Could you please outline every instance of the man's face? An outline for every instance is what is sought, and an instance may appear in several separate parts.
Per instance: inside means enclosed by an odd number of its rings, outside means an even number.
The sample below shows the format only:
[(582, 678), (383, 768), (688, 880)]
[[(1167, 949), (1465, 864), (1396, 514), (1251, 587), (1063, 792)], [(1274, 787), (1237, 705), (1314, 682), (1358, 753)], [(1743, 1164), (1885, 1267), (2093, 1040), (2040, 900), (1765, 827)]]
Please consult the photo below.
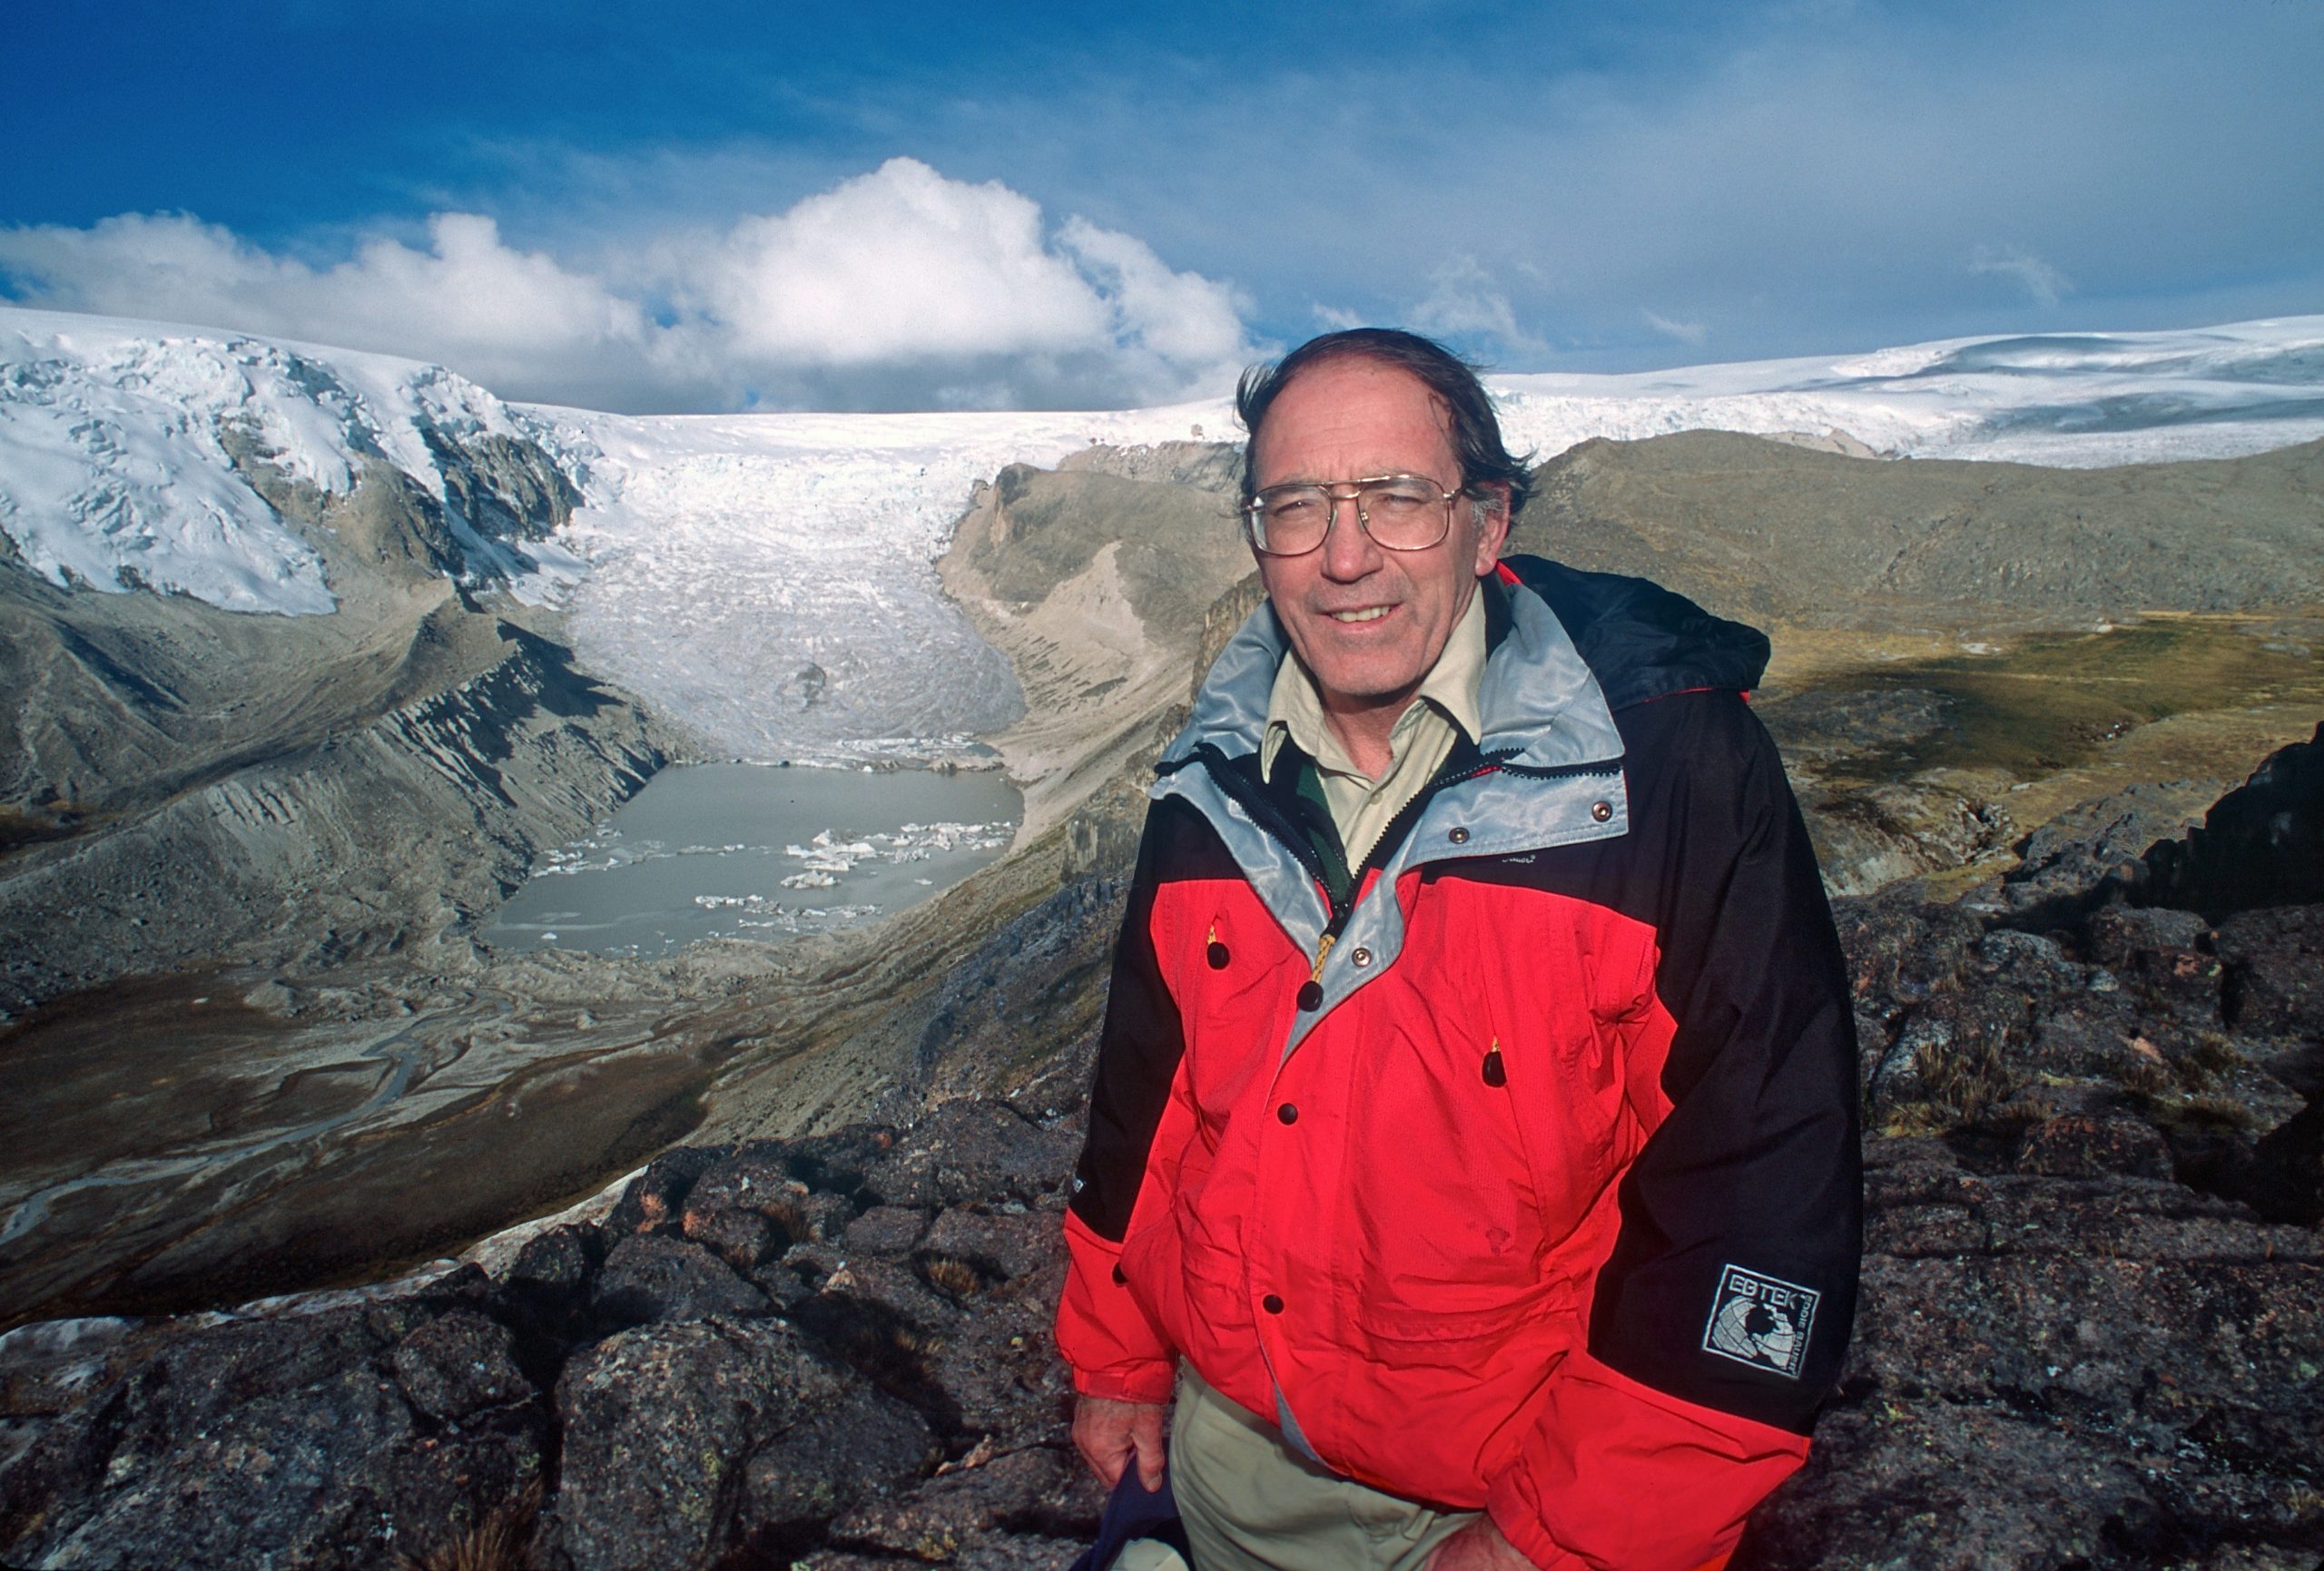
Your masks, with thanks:
[[(1493, 567), (1509, 527), (1504, 497), (1496, 497), (1482, 529), (1467, 496), (1452, 504), (1452, 526), (1444, 541), (1421, 552), (1384, 550), (1358, 527), (1353, 503), (1341, 503), (1324, 545), (1299, 556), (1257, 555), (1262, 580), (1296, 653), (1315, 679), (1327, 711), (1346, 715), (1376, 709), (1400, 714), (1436, 662), (1482, 574)], [(1279, 394), (1264, 417), (1249, 455), (1258, 490), (1291, 482), (1337, 482), (1394, 474), (1428, 476), (1447, 491), (1460, 486), (1461, 472), (1445, 417), (1427, 386), (1408, 372), (1363, 358), (1326, 360), (1301, 373)]]

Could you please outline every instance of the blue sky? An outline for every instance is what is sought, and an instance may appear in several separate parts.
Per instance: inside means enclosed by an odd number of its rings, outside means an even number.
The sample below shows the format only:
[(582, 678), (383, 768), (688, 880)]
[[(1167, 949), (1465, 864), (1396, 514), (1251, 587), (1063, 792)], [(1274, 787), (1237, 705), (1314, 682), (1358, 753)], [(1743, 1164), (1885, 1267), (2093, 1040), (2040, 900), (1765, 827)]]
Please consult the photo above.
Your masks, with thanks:
[(630, 408), (1118, 404), (1217, 391), (1241, 361), (1344, 321), (1415, 325), (1506, 369), (1606, 369), (1837, 351), (1970, 333), (2172, 326), (2324, 310), (2324, 12), (2318, 0), (2061, 0), (2054, 4), (1460, 5), (1413, 0), (1308, 5), (639, 5), (182, 0), (175, 5), (13, 4), (0, 13), (8, 89), (0, 98), (0, 292), (23, 303), (200, 322), (441, 359), (507, 395)]

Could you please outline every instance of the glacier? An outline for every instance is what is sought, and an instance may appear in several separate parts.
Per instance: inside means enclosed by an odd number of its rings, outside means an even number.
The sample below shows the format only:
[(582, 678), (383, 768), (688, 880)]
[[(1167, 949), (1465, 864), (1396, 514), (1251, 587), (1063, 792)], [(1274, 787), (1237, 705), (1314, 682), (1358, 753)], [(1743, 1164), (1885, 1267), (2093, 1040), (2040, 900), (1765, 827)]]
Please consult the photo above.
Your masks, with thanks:
[[(1227, 398), (1124, 411), (888, 414), (793, 413), (634, 417), (505, 401), (452, 372), (417, 361), (168, 324), (0, 307), (0, 530), (31, 572), (87, 591), (182, 593), (236, 613), (318, 615), (334, 605), (317, 553), (276, 516), (236, 468), (220, 433), (239, 423), (273, 466), (325, 491), (344, 491), (367, 462), (394, 465), (440, 497), (446, 493), (428, 438), (497, 434), (537, 442), (565, 468), (585, 502), (556, 537), (516, 545), (507, 591), (558, 605), (581, 663), (689, 729), (707, 753), (824, 762), (958, 756), (1021, 711), (1009, 667), (942, 594), (934, 567), (975, 486), (1009, 463), (1049, 465), (1080, 448), (1233, 437)], [(1544, 459), (1590, 437), (1636, 438), (1701, 427), (1834, 441), (1891, 457), (2006, 460), (2077, 466), (2244, 454), (2324, 437), (2324, 315), (2166, 331), (1967, 338), (1857, 353), (1607, 375), (1531, 373), (1489, 377), (1513, 447)]]

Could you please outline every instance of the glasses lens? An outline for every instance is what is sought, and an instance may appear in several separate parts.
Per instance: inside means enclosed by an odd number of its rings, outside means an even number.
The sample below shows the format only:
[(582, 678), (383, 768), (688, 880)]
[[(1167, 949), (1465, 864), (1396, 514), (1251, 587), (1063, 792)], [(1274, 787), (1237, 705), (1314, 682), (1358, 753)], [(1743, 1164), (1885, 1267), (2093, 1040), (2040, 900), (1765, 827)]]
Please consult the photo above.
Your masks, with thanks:
[(1380, 545), (1393, 549), (1419, 549), (1434, 544), (1444, 535), (1449, 514), (1443, 492), (1433, 480), (1413, 476), (1392, 476), (1364, 484), (1360, 489), (1360, 505), (1366, 518), (1368, 531)]
[(1278, 555), (1295, 555), (1313, 549), (1324, 540), (1334, 507), (1327, 493), (1321, 486), (1296, 485), (1275, 487), (1258, 496), (1250, 511), (1256, 544), (1261, 550)]

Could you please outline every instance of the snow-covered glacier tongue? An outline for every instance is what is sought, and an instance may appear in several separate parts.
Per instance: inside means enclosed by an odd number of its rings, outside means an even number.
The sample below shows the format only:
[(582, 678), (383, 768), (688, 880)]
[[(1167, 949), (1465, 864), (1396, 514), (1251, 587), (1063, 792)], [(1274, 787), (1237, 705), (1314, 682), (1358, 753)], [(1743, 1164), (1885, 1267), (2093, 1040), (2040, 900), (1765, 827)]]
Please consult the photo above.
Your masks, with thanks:
[(548, 408), (525, 410), (552, 449), (573, 457), (587, 500), (562, 537), (590, 566), (567, 602), (574, 646), (584, 665), (635, 692), (717, 750), (738, 757), (829, 762), (955, 757), (1022, 712), (1022, 698), (1006, 659), (979, 637), (940, 588), (935, 566), (977, 485), (1010, 463), (1049, 464), (1092, 444), (1148, 444), (1226, 426), (1221, 403), (1126, 412), (620, 417)]

